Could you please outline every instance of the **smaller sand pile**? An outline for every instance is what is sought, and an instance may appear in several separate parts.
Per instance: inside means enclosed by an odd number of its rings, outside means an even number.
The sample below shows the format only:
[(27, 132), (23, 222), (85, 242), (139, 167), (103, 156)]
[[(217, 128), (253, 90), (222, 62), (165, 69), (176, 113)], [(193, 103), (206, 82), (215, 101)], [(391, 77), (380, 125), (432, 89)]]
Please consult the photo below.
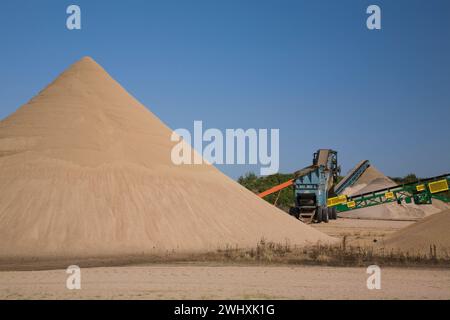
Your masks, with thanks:
[(416, 223), (396, 232), (384, 240), (382, 244), (386, 249), (410, 253), (411, 254), (430, 254), (430, 247), (436, 246), (436, 256), (448, 256), (450, 253), (450, 210), (446, 210), (428, 217)]
[(366, 170), (357, 181), (354, 185), (349, 187), (345, 189), (343, 193), (350, 196), (374, 191), (385, 188), (396, 186), (396, 184), (394, 181), (387, 177), (377, 169), (371, 165)]
[[(413, 203), (409, 204), (404, 203), (400, 204), (395, 202), (354, 210), (340, 214), (341, 217), (352, 218), (386, 220), (401, 220), (414, 221), (450, 208), (447, 204), (433, 198), (433, 203), (429, 205), (417, 205)], [(395, 186), (397, 184), (371, 165), (351, 187), (346, 188), (342, 193), (351, 196), (361, 194)]]

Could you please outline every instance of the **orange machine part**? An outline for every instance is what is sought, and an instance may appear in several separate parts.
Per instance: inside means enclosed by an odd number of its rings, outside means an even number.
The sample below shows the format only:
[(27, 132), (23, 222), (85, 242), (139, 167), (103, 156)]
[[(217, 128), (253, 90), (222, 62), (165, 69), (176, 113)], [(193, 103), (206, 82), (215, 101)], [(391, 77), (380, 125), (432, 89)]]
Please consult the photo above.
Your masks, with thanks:
[(281, 190), (290, 186), (294, 183), (294, 179), (293, 179), (271, 188), (257, 195), (262, 198), (266, 196)]

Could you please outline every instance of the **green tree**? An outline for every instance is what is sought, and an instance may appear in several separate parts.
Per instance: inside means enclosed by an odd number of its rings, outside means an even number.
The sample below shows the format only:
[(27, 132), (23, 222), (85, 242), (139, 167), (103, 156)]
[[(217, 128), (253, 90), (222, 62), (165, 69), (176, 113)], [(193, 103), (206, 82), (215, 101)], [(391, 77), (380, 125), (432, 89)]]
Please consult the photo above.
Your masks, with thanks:
[[(252, 172), (250, 172), (238, 178), (238, 183), (239, 183), (254, 193), (258, 194), (271, 188), (294, 178), (293, 174), (280, 174), (280, 173), (268, 176), (262, 177), (258, 177)], [(263, 198), (273, 205), (276, 200), (276, 206), (283, 210), (288, 211), (290, 207), (294, 204), (294, 196), (292, 187), (289, 187), (270, 195)]]
[(415, 175), (417, 174), (411, 173), (403, 177), (391, 177), (389, 178), (398, 184), (406, 184), (415, 182), (421, 178), (419, 178)]
[(415, 182), (419, 179), (418, 178), (414, 173), (411, 173), (407, 175), (403, 178), (403, 183), (406, 184)]

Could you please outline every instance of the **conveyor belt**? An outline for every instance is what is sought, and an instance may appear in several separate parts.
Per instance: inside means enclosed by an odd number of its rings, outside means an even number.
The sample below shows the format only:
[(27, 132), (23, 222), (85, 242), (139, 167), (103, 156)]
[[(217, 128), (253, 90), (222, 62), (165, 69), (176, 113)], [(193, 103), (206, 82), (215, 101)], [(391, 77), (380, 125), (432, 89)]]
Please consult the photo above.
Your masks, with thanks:
[(329, 206), (335, 206), (338, 212), (341, 212), (369, 207), (394, 202), (403, 203), (401, 202), (412, 203), (420, 205), (425, 204), (431, 204), (433, 199), (438, 199), (447, 203), (449, 203), (450, 199), (444, 192), (448, 192), (450, 183), (450, 174), (446, 174), (426, 179), (421, 179), (411, 183), (398, 185), (373, 191), (347, 197), (345, 195), (328, 199)]
[(350, 196), (348, 196), (348, 199), (352, 199), (352, 200), (369, 195), (380, 193), (384, 193), (388, 191), (392, 191), (397, 189), (402, 188), (409, 186), (413, 186), (434, 181), (441, 179), (450, 179), (450, 173), (445, 174), (429, 178), (417, 180), (414, 182), (409, 183), (405, 184), (401, 184), (389, 187), (376, 190), (368, 192)]
[(312, 172), (318, 168), (318, 166), (314, 165), (310, 165), (312, 166), (307, 167), (295, 172), (294, 174), (294, 178), (271, 188), (257, 195), (262, 198), (266, 196), (286, 188), (292, 185), (297, 178), (300, 177), (307, 175), (307, 174)]
[(315, 165), (310, 165), (312, 166), (309, 166), (297, 171), (294, 173), (294, 177), (295, 179), (299, 177), (304, 176), (309, 173), (317, 169), (319, 167)]
[(368, 160), (362, 160), (335, 186), (335, 190), (336, 194), (339, 194), (343, 192), (345, 188), (346, 188), (354, 184), (364, 172), (370, 165)]
[(320, 149), (319, 151), (317, 163), (318, 166), (322, 165), (328, 169), (328, 159), (330, 150), (328, 149)]

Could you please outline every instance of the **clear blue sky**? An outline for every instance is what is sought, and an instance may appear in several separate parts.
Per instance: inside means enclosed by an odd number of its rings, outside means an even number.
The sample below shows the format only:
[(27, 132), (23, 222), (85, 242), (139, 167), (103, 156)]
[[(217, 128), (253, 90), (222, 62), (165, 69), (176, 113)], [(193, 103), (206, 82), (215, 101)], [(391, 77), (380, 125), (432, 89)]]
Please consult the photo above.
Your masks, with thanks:
[[(115, 1), (85, 0), (61, 1), (1, 0), (0, 12), (0, 118), (5, 117), (27, 101), (73, 62), (86, 55), (90, 55), (130, 92), (172, 128), (192, 128), (193, 120), (203, 120), (205, 127), (226, 128), (280, 128), (280, 172), (291, 172), (310, 164), (313, 151), (319, 148), (332, 148), (338, 151), (343, 171), (347, 170), (361, 159), (368, 159), (386, 174), (396, 176), (414, 172), (423, 177), (450, 172), (450, 1), (333, 1), (225, 0), (161, 1), (141, 0)], [(70, 31), (65, 28), (66, 9), (69, 4), (78, 4), (82, 10), (82, 31)], [(370, 31), (365, 27), (366, 7), (376, 3), (382, 8), (382, 31)], [(255, 167), (232, 165), (219, 168), (234, 178)]]

